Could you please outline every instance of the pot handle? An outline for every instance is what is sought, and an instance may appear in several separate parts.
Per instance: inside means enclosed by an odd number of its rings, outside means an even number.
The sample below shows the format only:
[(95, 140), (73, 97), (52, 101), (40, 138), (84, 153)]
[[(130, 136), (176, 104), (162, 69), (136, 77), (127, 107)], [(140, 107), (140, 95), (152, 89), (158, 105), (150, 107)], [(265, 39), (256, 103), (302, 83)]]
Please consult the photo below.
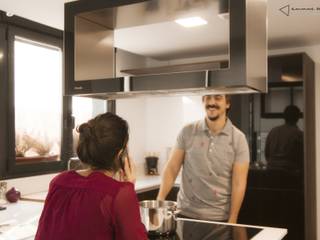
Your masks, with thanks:
[(177, 215), (181, 212), (181, 209), (171, 209), (173, 210), (169, 211), (169, 213), (173, 218), (176, 222), (177, 219)]

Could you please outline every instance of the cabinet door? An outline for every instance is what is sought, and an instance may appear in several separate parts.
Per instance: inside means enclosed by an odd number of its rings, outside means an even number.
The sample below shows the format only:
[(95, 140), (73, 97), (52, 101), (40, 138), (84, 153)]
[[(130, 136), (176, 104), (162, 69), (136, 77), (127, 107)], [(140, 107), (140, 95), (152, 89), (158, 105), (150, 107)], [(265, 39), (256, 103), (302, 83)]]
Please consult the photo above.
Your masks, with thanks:
[(268, 62), (268, 94), (261, 94), (261, 118), (283, 118), (283, 111), (287, 105), (297, 105), (301, 109), (303, 109), (302, 102), (303, 104), (303, 56), (302, 52), (297, 54), (292, 54), (276, 56), (269, 57)]
[(90, 21), (84, 16), (77, 16), (74, 8), (65, 6), (65, 26), (64, 45), (65, 83), (65, 95), (81, 95), (86, 94), (90, 97), (90, 93), (101, 93), (101, 96), (97, 95), (96, 97), (105, 98), (106, 93), (110, 94), (123, 91), (124, 89), (124, 79), (121, 77), (116, 78), (115, 71), (115, 49), (113, 45), (113, 38), (114, 31), (107, 27), (97, 23)]

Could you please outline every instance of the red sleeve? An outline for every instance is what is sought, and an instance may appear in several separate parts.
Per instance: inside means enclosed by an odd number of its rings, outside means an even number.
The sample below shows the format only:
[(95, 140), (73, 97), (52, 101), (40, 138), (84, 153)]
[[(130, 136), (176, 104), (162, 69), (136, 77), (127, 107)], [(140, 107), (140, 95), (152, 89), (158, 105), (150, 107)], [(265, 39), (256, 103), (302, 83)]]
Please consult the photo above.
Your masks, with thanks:
[(113, 210), (115, 222), (115, 240), (147, 240), (147, 234), (144, 226), (141, 220), (140, 216), (138, 200), (136, 194), (134, 190), (134, 185), (130, 183), (126, 183), (123, 187), (121, 187), (115, 199), (114, 198)]

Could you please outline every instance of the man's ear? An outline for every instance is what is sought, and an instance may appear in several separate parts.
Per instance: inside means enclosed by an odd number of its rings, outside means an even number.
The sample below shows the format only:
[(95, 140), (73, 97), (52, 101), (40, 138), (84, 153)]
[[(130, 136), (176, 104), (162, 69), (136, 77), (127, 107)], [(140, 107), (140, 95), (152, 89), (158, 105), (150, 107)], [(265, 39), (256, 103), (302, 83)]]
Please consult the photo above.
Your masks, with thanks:
[(226, 110), (229, 111), (231, 107), (231, 105), (228, 101), (227, 105)]

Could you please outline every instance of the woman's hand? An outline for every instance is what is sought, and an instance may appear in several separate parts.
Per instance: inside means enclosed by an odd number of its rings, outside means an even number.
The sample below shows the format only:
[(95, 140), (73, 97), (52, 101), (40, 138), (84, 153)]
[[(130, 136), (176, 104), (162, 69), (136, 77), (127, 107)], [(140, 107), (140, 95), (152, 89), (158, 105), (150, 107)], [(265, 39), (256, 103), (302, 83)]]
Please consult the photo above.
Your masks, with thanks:
[(124, 170), (121, 170), (121, 180), (123, 181), (127, 181), (132, 183), (135, 184), (136, 178), (136, 172), (135, 165), (131, 158), (130, 157), (126, 157), (124, 163)]

